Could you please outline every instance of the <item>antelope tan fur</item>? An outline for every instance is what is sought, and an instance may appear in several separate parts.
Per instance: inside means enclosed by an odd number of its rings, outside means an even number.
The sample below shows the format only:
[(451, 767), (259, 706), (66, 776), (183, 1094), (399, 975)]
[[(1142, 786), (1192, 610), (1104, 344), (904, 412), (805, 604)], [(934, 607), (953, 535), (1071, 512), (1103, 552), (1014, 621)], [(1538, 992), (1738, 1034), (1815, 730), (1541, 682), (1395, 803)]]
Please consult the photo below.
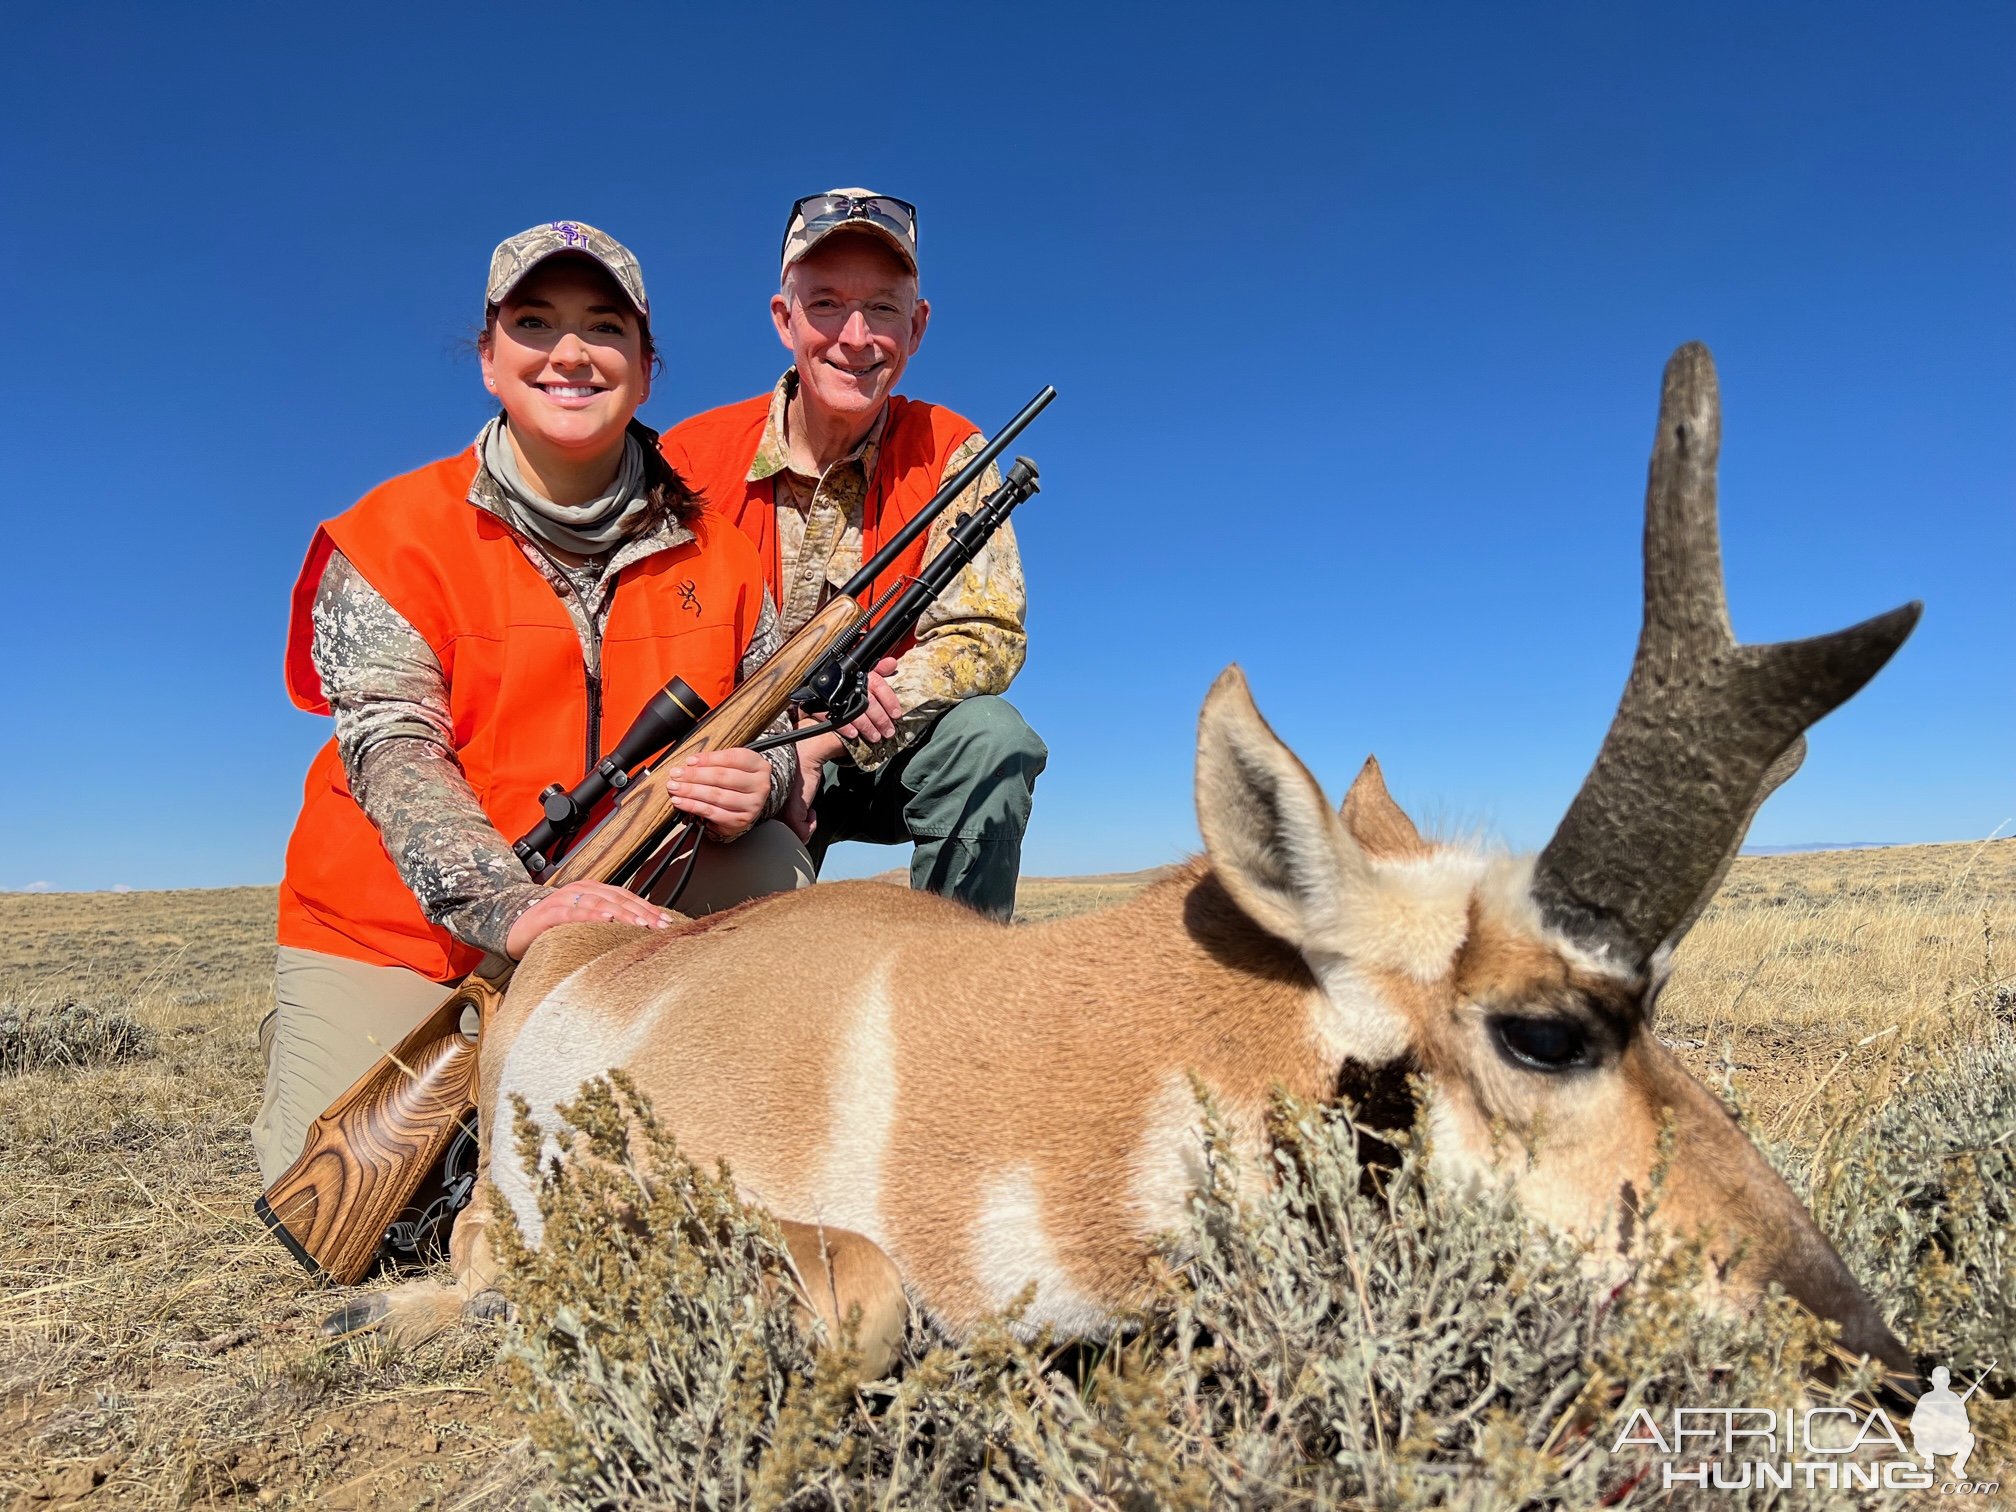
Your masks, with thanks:
[[(1362, 1105), (1404, 1103), (1416, 1073), (1427, 1094), (1431, 1160), (1455, 1178), (1506, 1184), (1542, 1223), (1579, 1234), (1606, 1253), (1641, 1240), (1641, 1206), (1670, 1120), (1674, 1145), (1655, 1219), (1674, 1233), (1705, 1236), (1729, 1294), (1775, 1283), (1835, 1322), (1845, 1348), (1909, 1373), (1913, 1365), (1803, 1207), (1713, 1095), (1693, 1079), (1652, 1032), (1651, 1009), (1674, 947), (1735, 853), (1750, 817), (1772, 783), (1790, 774), (1804, 727), (1850, 696), (1895, 650), (1916, 620), (1916, 604), (1817, 640), (1740, 646), (1730, 633), (1715, 529), (1716, 382), (1708, 352), (1689, 346), (1669, 362), (1647, 495), (1645, 611), (1637, 658), (1617, 719), (1558, 833), (1536, 860), (1427, 842), (1389, 796), (1374, 761), (1332, 809), (1309, 771), (1271, 731), (1235, 667), (1220, 675), (1201, 712), (1196, 769), (1197, 812), (1207, 854), (1119, 906), (1076, 919), (1008, 927), (942, 900), (868, 882), (832, 885), (755, 903), (669, 933), (580, 925), (545, 936), (485, 1030), (480, 1070), (488, 1181), (501, 1193), (533, 1242), (541, 1236), (534, 1179), (507, 1138), (510, 1100), (519, 1096), (547, 1123), (585, 1078), (622, 1067), (697, 1159), (726, 1158), (745, 1194), (798, 1224), (827, 1231), (831, 1268), (822, 1269), (817, 1229), (795, 1228), (793, 1250), (828, 1320), (859, 1302), (874, 1369), (904, 1317), (897, 1276), (912, 1300), (954, 1334), (1034, 1290), (1024, 1322), (1096, 1334), (1139, 1294), (1156, 1237), (1176, 1227), (1203, 1172), (1193, 1076), (1208, 1086), (1242, 1140), (1257, 1145), (1270, 1091), (1312, 1098), (1349, 1086)], [(375, 1308), (411, 1337), (451, 1317), (495, 1282), (479, 1193), (455, 1235), (456, 1285), (404, 1287)]]

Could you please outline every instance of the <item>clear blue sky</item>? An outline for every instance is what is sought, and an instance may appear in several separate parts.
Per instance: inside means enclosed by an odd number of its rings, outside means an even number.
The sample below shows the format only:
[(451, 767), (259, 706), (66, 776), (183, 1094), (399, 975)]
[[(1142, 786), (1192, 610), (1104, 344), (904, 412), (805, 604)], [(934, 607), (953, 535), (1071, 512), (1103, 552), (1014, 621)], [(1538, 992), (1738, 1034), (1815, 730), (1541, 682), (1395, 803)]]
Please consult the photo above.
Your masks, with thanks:
[(0, 598), (0, 786), (10, 815), (0, 885), (80, 888), (272, 882), (322, 722), (292, 710), (279, 681), (286, 596), (313, 525), (381, 480), (464, 446), (487, 413), (468, 345), (491, 245), (534, 221), (588, 219), (639, 251), (670, 366), (645, 415), (657, 424), (763, 389), (783, 366), (765, 311), (785, 209), (797, 194), (858, 181), (918, 202), (932, 327), (903, 387), (995, 426), (1046, 381), (1062, 396), (1026, 439), (1047, 487), (1018, 517), (1031, 592), (1031, 659), (1013, 695), (1052, 746), (1025, 861), (1039, 875), (1141, 867), (1195, 846), (1189, 790), (1195, 712), (1214, 673), (1240, 660), (1267, 714), (1335, 794), (1370, 750), (1419, 819), (1541, 844), (1585, 771), (1619, 692), (1637, 628), (1641, 490), (1662, 361), (1683, 340), (1709, 342), (1723, 375), (1723, 534), (1735, 625), (1747, 640), (1825, 632), (1916, 596), (1928, 604), (1922, 628), (1868, 691), (1817, 729), (1805, 772), (1759, 816), (1754, 843), (1979, 838), (2016, 814), (2016, 575), (2015, 12), (2005, 5), (997, 6), (976, 26), (956, 7), (676, 7), (621, 0), (606, 5), (15, 6), (0, 117), (8, 232), (4, 420), (9, 579)]

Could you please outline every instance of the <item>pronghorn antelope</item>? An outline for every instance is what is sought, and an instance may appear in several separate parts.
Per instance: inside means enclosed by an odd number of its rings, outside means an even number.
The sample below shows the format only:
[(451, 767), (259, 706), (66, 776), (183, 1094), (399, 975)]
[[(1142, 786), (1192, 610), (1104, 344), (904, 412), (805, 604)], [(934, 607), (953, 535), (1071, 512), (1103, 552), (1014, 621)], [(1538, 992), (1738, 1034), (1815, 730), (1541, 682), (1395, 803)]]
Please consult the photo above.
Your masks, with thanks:
[[(1534, 1218), (1609, 1246), (1627, 1238), (1669, 1122), (1674, 1141), (1659, 1220), (1707, 1239), (1737, 1292), (1775, 1282), (1841, 1328), (1844, 1346), (1908, 1371), (1912, 1364), (1802, 1206), (1724, 1109), (1652, 1033), (1652, 1011), (1677, 943), (1725, 871), (1761, 798), (1798, 763), (1805, 728), (1853, 694), (1901, 644), (1919, 614), (1915, 603), (1831, 636), (1768, 646), (1736, 643), (1724, 601), (1715, 498), (1720, 405), (1709, 353), (1688, 345), (1667, 366), (1647, 497), (1644, 619), (1636, 659), (1612, 728), (1557, 833), (1537, 858), (1491, 855), (1423, 840), (1368, 761), (1338, 810), (1259, 714), (1236, 667), (1217, 679), (1199, 720), (1195, 798), (1206, 854), (1117, 908), (1043, 925), (1002, 926), (940, 899), (870, 883), (837, 884), (761, 901), (669, 933), (583, 925), (547, 934), (521, 967), (480, 1051), (487, 1175), (537, 1243), (536, 1184), (505, 1135), (514, 1096), (546, 1116), (593, 1074), (624, 1067), (694, 1158), (727, 1158), (744, 1193), (783, 1218), (822, 1312), (862, 1302), (865, 1339), (886, 1345), (909, 1297), (955, 1334), (1035, 1288), (1025, 1324), (1096, 1333), (1138, 1294), (1157, 1236), (1175, 1228), (1202, 1171), (1193, 1074), (1253, 1140), (1271, 1090), (1391, 1100), (1419, 1076), (1435, 1162), (1459, 1175), (1508, 1183)], [(410, 1336), (430, 1330), (493, 1283), (480, 1194), (455, 1233), (455, 1287), (410, 1286), (368, 1305)]]

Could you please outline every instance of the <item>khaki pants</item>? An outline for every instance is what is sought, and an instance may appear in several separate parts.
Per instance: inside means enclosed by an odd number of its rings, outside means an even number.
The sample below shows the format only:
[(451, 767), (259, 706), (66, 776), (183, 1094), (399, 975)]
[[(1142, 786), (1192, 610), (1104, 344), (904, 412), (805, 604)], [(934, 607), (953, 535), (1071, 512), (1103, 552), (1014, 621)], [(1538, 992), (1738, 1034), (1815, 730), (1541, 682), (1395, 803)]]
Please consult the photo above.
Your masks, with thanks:
[[(319, 952), (280, 947), (276, 964), (276, 1007), (259, 1028), (267, 1075), (262, 1104), (251, 1131), (264, 1185), (270, 1185), (297, 1158), (315, 1118), (441, 1003), (452, 987), (403, 968), (370, 965)], [(764, 895), (810, 885), (815, 877), (808, 853), (786, 826), (775, 820), (763, 823), (729, 846), (704, 840), (689, 883), (676, 905), (681, 913), (697, 917)]]

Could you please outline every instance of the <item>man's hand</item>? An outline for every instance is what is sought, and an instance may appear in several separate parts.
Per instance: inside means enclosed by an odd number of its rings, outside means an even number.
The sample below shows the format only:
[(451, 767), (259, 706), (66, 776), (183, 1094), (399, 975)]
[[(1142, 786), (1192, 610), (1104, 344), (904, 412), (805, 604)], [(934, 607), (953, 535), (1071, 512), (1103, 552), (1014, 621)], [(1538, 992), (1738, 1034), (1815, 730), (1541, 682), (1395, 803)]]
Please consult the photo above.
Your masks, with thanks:
[(886, 679), (896, 670), (897, 658), (884, 657), (870, 672), (867, 679), (868, 707), (856, 720), (829, 732), (807, 738), (797, 744), (798, 770), (780, 816), (804, 844), (809, 844), (817, 826), (813, 806), (819, 793), (823, 763), (843, 756), (847, 739), (879, 741), (895, 734), (896, 720), (902, 712), (900, 702)]
[(665, 787), (680, 811), (706, 822), (706, 834), (718, 841), (733, 841), (748, 831), (758, 820), (771, 792), (771, 765), (765, 757), (744, 747), (704, 753), (690, 758), (674, 770)]
[(887, 681), (897, 668), (897, 658), (885, 657), (870, 672), (867, 679), (868, 707), (855, 721), (839, 727), (836, 733), (843, 739), (874, 742), (887, 739), (895, 733), (895, 722), (902, 712), (900, 703)]
[(585, 881), (555, 885), (548, 894), (523, 913), (508, 931), (505, 953), (513, 960), (521, 959), (538, 936), (558, 925), (581, 922), (616, 922), (663, 929), (678, 921), (679, 916), (658, 907), (620, 887), (601, 882)]

